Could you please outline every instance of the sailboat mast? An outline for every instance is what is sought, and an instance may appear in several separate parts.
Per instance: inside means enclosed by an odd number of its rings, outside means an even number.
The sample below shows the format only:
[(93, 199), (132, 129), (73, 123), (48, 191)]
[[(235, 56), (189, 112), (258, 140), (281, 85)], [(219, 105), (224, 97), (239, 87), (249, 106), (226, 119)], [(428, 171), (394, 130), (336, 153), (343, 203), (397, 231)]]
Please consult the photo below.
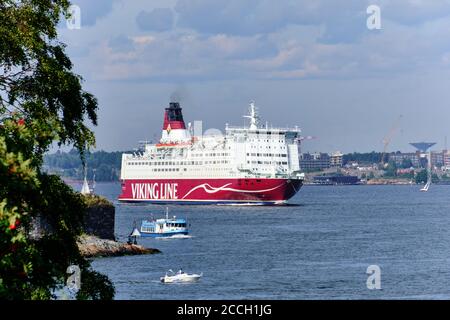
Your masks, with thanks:
[(431, 184), (432, 175), (432, 171), (431, 156), (431, 151), (429, 151), (428, 156), (428, 162), (427, 183), (430, 183)]

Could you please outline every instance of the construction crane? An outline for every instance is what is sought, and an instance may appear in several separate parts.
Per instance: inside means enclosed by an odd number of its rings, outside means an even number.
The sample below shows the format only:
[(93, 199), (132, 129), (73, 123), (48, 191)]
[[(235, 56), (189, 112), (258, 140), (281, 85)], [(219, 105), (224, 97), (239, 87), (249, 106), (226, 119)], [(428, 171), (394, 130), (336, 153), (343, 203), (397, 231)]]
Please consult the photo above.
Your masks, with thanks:
[(397, 119), (392, 126), (390, 130), (383, 139), (382, 141), (384, 146), (383, 151), (381, 157), (381, 165), (384, 166), (385, 162), (385, 158), (384, 160), (387, 150), (388, 146), (393, 138), (397, 132), (399, 128), (400, 122), (402, 118), (402, 115), (400, 115)]

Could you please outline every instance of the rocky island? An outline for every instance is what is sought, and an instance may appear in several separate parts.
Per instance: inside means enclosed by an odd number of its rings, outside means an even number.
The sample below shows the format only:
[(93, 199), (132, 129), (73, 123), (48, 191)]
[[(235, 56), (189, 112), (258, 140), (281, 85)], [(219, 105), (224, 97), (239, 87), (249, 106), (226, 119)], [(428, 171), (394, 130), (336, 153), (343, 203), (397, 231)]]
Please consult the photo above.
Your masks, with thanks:
[(147, 248), (140, 245), (117, 242), (112, 240), (98, 238), (98, 237), (90, 235), (84, 235), (79, 238), (77, 243), (81, 254), (86, 257), (110, 257), (115, 256), (134, 255), (149, 254), (160, 253), (159, 249)]
[(135, 244), (130, 244), (116, 241), (114, 233), (115, 217), (115, 207), (111, 202), (104, 198), (97, 195), (89, 194), (83, 196), (86, 207), (86, 213), (84, 227), (84, 234), (80, 236), (77, 242), (81, 254), (86, 257), (107, 257), (129, 255), (152, 254), (161, 252), (158, 249), (148, 248)]

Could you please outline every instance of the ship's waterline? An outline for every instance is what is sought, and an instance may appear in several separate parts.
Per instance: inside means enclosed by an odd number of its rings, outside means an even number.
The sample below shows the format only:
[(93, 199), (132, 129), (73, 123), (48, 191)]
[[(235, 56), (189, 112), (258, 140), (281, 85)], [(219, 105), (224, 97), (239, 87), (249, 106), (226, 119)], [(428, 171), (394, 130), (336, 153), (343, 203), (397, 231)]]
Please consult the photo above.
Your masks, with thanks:
[(165, 180), (162, 179), (158, 180), (127, 180), (122, 183), (122, 193), (119, 198), (120, 201), (133, 202), (150, 202), (161, 203), (165, 202), (186, 204), (203, 202), (208, 203), (227, 203), (232, 204), (237, 203), (270, 204), (282, 204), (297, 193), (302, 186), (302, 180), (298, 179), (294, 180), (276, 179), (186, 179)]

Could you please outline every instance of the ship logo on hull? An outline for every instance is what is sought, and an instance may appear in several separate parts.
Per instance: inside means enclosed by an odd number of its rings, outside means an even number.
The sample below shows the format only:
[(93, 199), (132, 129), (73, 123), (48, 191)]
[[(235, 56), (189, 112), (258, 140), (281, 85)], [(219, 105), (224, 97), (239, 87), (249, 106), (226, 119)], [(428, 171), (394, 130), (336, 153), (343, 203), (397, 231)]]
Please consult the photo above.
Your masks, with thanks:
[(132, 183), (131, 185), (132, 191), (132, 195), (133, 199), (178, 199), (178, 183)]
[(217, 188), (211, 186), (207, 183), (206, 183), (199, 185), (191, 189), (183, 198), (184, 199), (191, 193), (196, 190), (202, 188), (206, 193), (211, 194), (216, 193), (220, 191), (229, 191), (241, 193), (263, 193), (275, 190), (284, 185), (284, 183), (281, 184), (272, 188), (263, 190), (244, 190), (240, 189), (228, 188), (228, 186), (232, 184), (230, 183), (229, 183)]

